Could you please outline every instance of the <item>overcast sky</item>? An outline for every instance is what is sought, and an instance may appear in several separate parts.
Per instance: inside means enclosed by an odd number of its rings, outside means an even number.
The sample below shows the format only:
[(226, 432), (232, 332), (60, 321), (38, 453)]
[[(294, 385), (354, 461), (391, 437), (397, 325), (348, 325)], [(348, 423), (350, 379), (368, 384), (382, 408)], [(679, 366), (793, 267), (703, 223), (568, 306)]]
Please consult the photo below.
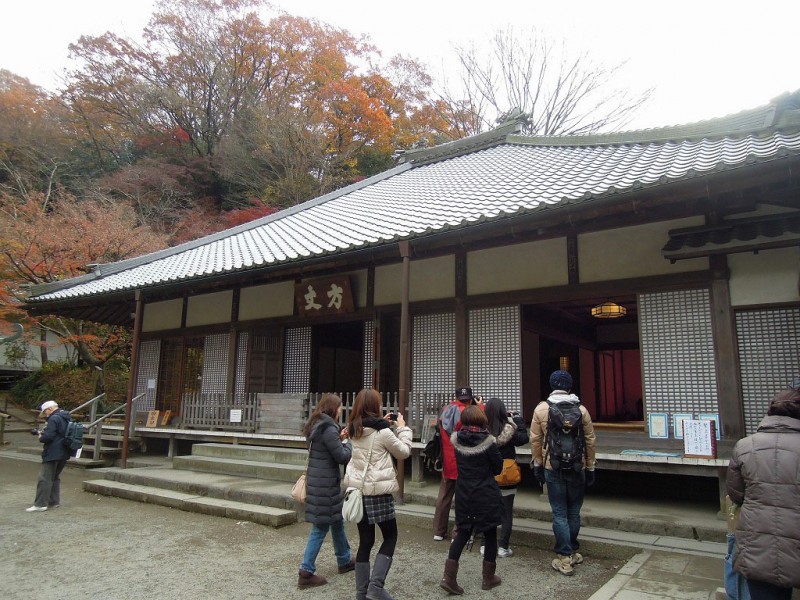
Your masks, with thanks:
[[(387, 2), (352, 0), (278, 0), (275, 4), (292, 14), (319, 19), (357, 35), (367, 33), (386, 56), (400, 53), (430, 64), (433, 75), (441, 71), (442, 59), (452, 54), (452, 46), (484, 41), (499, 29), (512, 25), (518, 31), (536, 27), (554, 40), (566, 39), (571, 49), (588, 51), (593, 60), (612, 65), (628, 60), (619, 83), (636, 91), (654, 87), (653, 101), (627, 128), (658, 127), (716, 117), (765, 104), (780, 94), (800, 89), (797, 37), (800, 8), (799, 0), (673, 0), (667, 3), (650, 0), (490, 1), (410, 0)], [(137, 37), (150, 15), (154, 4), (151, 0), (7, 0), (3, 5), (0, 26), (0, 66), (51, 90), (58, 86), (58, 78), (68, 64), (68, 45), (83, 35), (98, 35), (108, 30)]]

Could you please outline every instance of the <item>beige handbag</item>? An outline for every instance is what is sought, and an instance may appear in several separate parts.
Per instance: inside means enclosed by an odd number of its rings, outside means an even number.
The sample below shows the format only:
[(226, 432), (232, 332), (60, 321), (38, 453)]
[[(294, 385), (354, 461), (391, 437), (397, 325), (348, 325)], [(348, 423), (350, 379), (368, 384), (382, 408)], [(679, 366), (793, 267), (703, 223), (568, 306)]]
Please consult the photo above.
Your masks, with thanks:
[(306, 503), (307, 487), (306, 483), (308, 464), (310, 458), (311, 444), (309, 444), (309, 450), (304, 471), (300, 476), (291, 489), (291, 496), (300, 503)]

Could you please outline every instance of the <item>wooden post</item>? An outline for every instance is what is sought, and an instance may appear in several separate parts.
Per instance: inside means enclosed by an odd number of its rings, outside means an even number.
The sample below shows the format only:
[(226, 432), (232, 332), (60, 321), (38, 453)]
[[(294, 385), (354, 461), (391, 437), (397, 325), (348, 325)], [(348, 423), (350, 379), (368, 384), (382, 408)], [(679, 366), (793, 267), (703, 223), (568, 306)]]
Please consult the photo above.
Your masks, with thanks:
[(125, 425), (123, 431), (123, 442), (121, 460), (121, 466), (123, 469), (127, 468), (127, 460), (129, 445), (130, 430), (135, 426), (135, 421), (132, 414), (133, 408), (133, 399), (136, 389), (136, 382), (138, 370), (138, 362), (140, 338), (142, 325), (143, 307), (144, 303), (142, 297), (141, 290), (135, 290), (135, 299), (134, 328), (132, 343), (130, 372), (127, 391), (125, 421)]
[[(399, 410), (406, 418), (410, 383), (410, 346), (409, 342), (410, 334), (409, 302), (410, 270), (409, 244), (407, 240), (399, 242), (399, 248), (402, 259), (402, 284), (401, 307), (400, 334), (399, 379)], [(399, 503), (404, 502), (404, 471), (405, 461), (398, 461)]]

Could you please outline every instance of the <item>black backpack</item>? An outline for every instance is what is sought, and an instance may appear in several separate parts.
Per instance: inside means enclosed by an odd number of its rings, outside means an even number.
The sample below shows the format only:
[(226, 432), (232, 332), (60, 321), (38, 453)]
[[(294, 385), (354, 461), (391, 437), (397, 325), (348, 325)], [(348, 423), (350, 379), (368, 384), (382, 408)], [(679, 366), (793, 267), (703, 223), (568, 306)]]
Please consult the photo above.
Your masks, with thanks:
[(64, 444), (70, 452), (73, 457), (82, 446), (84, 432), (84, 428), (83, 424), (72, 420), (67, 423), (67, 426), (64, 440)]
[(442, 444), (440, 431), (440, 427), (437, 420), (437, 423), (434, 428), (434, 433), (431, 439), (427, 442), (423, 452), (424, 464), (431, 470), (438, 471), (442, 471), (443, 467), (442, 462)]
[(580, 404), (564, 403), (553, 403), (548, 401), (549, 411), (545, 448), (548, 453), (552, 469), (556, 471), (569, 471), (580, 472), (583, 468), (583, 459), (586, 452)]

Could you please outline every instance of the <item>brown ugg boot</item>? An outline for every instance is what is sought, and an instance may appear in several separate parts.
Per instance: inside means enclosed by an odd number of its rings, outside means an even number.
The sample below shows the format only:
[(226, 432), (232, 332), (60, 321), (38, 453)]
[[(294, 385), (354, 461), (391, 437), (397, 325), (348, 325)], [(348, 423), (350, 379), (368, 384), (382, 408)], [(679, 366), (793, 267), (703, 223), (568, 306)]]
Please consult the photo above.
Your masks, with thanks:
[(300, 570), (298, 580), (298, 589), (304, 589), (319, 586), (327, 584), (327, 580), (322, 576), (311, 573), (306, 571)]
[(462, 595), (464, 590), (456, 581), (459, 565), (459, 561), (452, 559), (447, 559), (445, 565), (444, 574), (440, 583), (440, 586), (451, 594)]
[(501, 578), (495, 574), (496, 566), (496, 562), (483, 561), (482, 566), (482, 590), (489, 590), (501, 584)]

